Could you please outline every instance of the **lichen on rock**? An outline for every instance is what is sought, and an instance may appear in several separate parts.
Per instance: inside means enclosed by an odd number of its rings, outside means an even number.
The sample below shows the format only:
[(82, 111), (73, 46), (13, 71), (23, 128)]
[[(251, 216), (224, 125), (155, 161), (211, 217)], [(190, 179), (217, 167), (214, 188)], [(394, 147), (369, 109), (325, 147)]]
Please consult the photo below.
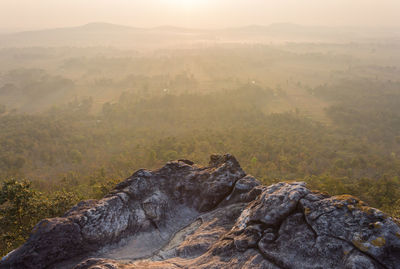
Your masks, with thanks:
[(252, 176), (246, 175), (235, 158), (228, 154), (211, 156), (209, 167), (201, 167), (188, 160), (170, 162), (160, 169), (153, 171), (141, 169), (119, 184), (104, 198), (98, 201), (93, 200), (81, 202), (60, 218), (48, 219), (38, 223), (26, 243), (3, 258), (0, 263), (0, 268), (71, 268), (82, 269), (123, 268), (315, 268), (400, 268), (400, 228), (393, 219), (380, 211), (369, 207), (356, 198), (349, 196), (338, 196), (334, 197), (309, 190), (303, 182), (280, 183), (265, 187)]

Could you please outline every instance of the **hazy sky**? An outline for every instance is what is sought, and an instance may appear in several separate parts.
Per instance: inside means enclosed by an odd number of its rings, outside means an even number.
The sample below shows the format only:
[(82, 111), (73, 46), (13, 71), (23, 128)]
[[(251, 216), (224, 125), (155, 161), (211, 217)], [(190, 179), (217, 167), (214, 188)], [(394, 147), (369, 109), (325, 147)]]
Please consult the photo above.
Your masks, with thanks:
[(400, 26), (400, 0), (139, 0), (0, 0), (0, 29), (33, 29), (80, 25), (91, 22), (106, 22), (136, 26), (150, 26), (169, 25), (204, 28), (214, 28), (255, 24), (269, 24), (277, 22), (289, 22), (308, 25), (326, 25), (381, 26)]

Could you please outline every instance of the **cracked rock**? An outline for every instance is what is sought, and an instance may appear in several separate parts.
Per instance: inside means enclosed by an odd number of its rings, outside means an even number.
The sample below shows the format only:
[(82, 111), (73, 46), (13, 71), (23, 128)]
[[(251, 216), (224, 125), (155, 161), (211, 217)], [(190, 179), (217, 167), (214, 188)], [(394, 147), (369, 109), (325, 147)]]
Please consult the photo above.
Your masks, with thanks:
[(201, 167), (188, 160), (170, 162), (160, 169), (153, 171), (141, 169), (119, 184), (104, 198), (98, 201), (92, 200), (81, 202), (66, 213), (63, 217), (43, 220), (36, 225), (26, 243), (1, 259), (0, 268), (18, 269), (23, 268), (129, 269), (138, 268), (300, 268), (400, 268), (400, 228), (396, 221), (379, 210), (369, 207), (355, 197), (349, 196), (330, 196), (311, 191), (301, 182), (275, 184), (267, 187), (260, 184), (254, 177), (246, 175), (235, 158), (228, 154), (211, 156), (209, 167)]

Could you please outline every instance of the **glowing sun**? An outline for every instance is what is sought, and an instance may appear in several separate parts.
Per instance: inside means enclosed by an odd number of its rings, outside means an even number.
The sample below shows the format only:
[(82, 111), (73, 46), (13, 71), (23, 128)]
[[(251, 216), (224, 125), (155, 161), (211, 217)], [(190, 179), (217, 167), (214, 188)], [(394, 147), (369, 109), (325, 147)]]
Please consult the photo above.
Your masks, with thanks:
[(201, 7), (205, 5), (208, 0), (168, 0), (169, 3), (174, 5), (175, 6), (186, 9), (196, 9)]

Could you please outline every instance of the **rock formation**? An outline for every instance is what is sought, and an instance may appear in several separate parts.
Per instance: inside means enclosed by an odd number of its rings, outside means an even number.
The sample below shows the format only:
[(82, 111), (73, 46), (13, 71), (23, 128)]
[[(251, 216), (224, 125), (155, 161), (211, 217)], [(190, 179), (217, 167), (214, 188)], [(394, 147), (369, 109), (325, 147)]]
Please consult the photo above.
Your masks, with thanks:
[(26, 243), (3, 258), (0, 263), (0, 268), (69, 268), (84, 269), (141, 268), (344, 268), (400, 268), (400, 228), (395, 220), (376, 209), (370, 208), (356, 198), (349, 196), (330, 196), (309, 190), (304, 183), (279, 183), (268, 187), (262, 185), (253, 177), (246, 174), (232, 155), (212, 156), (209, 167), (200, 167), (185, 159), (168, 163), (157, 171), (140, 170), (114, 188), (109, 195), (98, 201), (93, 200), (81, 202), (66, 213), (63, 217), (43, 220), (36, 225), (30, 237)]

